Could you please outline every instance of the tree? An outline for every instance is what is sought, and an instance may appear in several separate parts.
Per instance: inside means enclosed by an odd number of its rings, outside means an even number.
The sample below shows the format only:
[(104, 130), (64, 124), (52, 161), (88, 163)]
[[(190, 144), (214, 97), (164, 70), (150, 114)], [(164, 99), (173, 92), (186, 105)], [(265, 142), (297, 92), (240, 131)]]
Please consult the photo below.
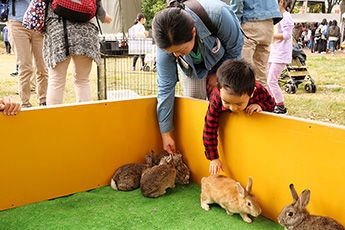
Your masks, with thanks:
[(166, 0), (142, 0), (142, 12), (145, 16), (146, 18), (146, 26), (149, 31), (152, 27), (152, 21), (156, 13), (165, 8), (166, 6)]
[(327, 12), (325, 13), (331, 13), (334, 6), (335, 5), (339, 4), (343, 1), (341, 0), (327, 0), (328, 4)]

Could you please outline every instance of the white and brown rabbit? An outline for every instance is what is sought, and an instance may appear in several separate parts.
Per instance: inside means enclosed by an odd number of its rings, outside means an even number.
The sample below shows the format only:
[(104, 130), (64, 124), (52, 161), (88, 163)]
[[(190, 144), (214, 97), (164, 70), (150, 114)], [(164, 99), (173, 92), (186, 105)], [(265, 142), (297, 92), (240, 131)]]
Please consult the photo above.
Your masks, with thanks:
[(201, 207), (206, 210), (210, 210), (209, 204), (216, 203), (226, 210), (227, 214), (232, 215), (235, 213), (239, 213), (243, 220), (248, 223), (250, 223), (253, 221), (248, 217), (248, 213), (249, 214), (255, 217), (259, 216), (261, 213), (261, 207), (256, 197), (251, 193), (252, 183), (252, 179), (250, 176), (248, 179), (248, 183), (246, 189), (243, 188), (240, 183), (230, 178), (223, 175), (211, 175), (206, 178), (204, 177), (201, 182), (202, 184), (202, 191), (200, 196), (201, 200)]
[(281, 212), (278, 218), (278, 223), (286, 229), (303, 230), (344, 230), (344, 227), (339, 223), (333, 219), (329, 217), (318, 216), (314, 215), (310, 215), (306, 208), (309, 202), (310, 198), (310, 190), (307, 189), (302, 192), (300, 196), (298, 196), (293, 184), (290, 184), (290, 191), (293, 198), (293, 203), (285, 207)]
[(110, 183), (111, 187), (115, 190), (124, 191), (131, 191), (140, 187), (140, 181), (143, 171), (148, 168), (152, 167), (153, 158), (154, 154), (153, 149), (151, 152), (151, 156), (147, 155), (145, 156), (146, 158), (146, 164), (133, 163), (124, 165), (117, 169), (112, 178)]
[(159, 165), (156, 165), (151, 168), (146, 169), (143, 173), (140, 181), (140, 185), (141, 191), (144, 196), (149, 197), (155, 198), (160, 196), (166, 193), (166, 189), (175, 187), (176, 170), (173, 164), (173, 160), (171, 155), (161, 158)]
[[(172, 155), (173, 159), (173, 164), (176, 170), (176, 176), (175, 183), (182, 184), (187, 184), (189, 183), (190, 175), (191, 173), (189, 168), (184, 162), (182, 158), (182, 154), (178, 152), (177, 153), (177, 154)], [(154, 158), (154, 165), (158, 165), (162, 157), (168, 156), (170, 154), (166, 153), (162, 153), (155, 157)]]

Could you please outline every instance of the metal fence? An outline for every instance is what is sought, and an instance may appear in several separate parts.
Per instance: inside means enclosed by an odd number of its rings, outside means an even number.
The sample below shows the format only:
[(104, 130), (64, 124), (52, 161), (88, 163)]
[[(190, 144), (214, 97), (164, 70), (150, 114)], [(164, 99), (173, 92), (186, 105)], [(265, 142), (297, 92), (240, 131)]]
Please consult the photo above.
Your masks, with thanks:
[[(132, 68), (134, 53), (128, 53), (129, 49), (119, 49), (114, 51), (114, 41), (111, 45), (104, 43), (101, 45), (102, 59), (97, 71), (98, 89), (98, 100), (129, 98), (134, 98), (144, 96), (157, 95), (157, 75), (155, 69), (155, 52), (154, 45), (152, 45), (152, 52), (146, 54), (145, 59), (145, 68), (141, 70), (141, 58), (139, 57), (134, 72)], [(179, 82), (176, 86), (176, 95), (182, 95), (182, 88)], [(120, 47), (122, 43), (115, 43), (116, 48)], [(126, 43), (130, 45), (130, 40)]]

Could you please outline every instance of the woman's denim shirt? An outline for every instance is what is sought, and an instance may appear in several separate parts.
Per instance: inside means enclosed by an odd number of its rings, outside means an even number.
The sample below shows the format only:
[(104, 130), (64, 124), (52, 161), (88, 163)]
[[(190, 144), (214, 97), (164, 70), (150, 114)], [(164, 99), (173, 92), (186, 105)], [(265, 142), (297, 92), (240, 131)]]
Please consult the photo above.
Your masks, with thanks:
[(174, 130), (173, 121), (173, 116), (175, 92), (175, 86), (178, 80), (177, 68), (187, 76), (193, 78), (202, 79), (208, 75), (215, 72), (218, 67), (226, 60), (231, 59), (240, 59), (242, 55), (243, 39), (240, 24), (236, 16), (228, 5), (220, 1), (200, 0), (199, 1), (207, 13), (212, 23), (217, 30), (217, 36), (212, 36), (208, 29), (197, 15), (187, 7), (185, 9), (192, 17), (195, 23), (200, 50), (204, 60), (204, 68), (200, 69), (196, 69), (190, 55), (182, 56), (189, 65), (177, 65), (177, 60), (174, 55), (161, 49), (157, 48), (156, 64), (158, 77), (157, 114), (161, 133), (166, 133)]
[(231, 0), (230, 3), (231, 8), (238, 18), (241, 23), (245, 22), (258, 21), (264, 20), (272, 18), (274, 22), (274, 24), (278, 23), (282, 18), (282, 14), (280, 12), (277, 0)]

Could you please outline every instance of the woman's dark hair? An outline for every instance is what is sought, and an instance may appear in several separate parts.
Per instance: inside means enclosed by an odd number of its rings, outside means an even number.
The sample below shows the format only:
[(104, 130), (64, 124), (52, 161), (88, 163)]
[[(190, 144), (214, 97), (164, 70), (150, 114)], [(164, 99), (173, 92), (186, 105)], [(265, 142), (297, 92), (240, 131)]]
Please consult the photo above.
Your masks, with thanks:
[(328, 19), (324, 18), (321, 23), (323, 25), (327, 25), (327, 20)]
[(329, 26), (332, 26), (332, 21), (329, 21), (328, 25), (329, 23)]
[(192, 31), (195, 26), (194, 22), (192, 18), (186, 11), (179, 7), (170, 7), (172, 8), (167, 8), (157, 13), (154, 18), (152, 23), (152, 27), (153, 37), (155, 41), (157, 46), (162, 49), (166, 49), (174, 45), (180, 45), (187, 42), (191, 41), (193, 39), (193, 35)]
[[(290, 11), (292, 3), (292, 0), (284, 0), (284, 5), (283, 3), (284, 8), (286, 11)], [(278, 0), (278, 5), (280, 1), (281, 0)]]
[(224, 88), (228, 90), (230, 94), (235, 94), (233, 95), (241, 96), (244, 94), (250, 95), (253, 93), (255, 85), (255, 73), (253, 67), (248, 63), (242, 59), (243, 60), (228, 60), (223, 63), (217, 71), (217, 85), (218, 89)]
[(136, 16), (138, 17), (134, 20), (133, 25), (137, 24), (142, 18), (145, 18), (145, 15), (142, 13), (140, 13)]
[(337, 20), (333, 20), (332, 24), (335, 28), (337, 25)]

